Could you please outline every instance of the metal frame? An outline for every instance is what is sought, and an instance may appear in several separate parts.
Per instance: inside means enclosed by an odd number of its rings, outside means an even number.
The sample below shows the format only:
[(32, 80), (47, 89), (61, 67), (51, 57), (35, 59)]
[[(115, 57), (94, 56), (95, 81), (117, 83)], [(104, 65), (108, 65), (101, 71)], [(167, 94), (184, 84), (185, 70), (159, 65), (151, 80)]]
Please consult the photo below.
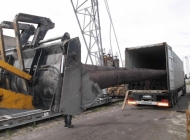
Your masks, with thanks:
[(57, 113), (53, 114), (52, 113), (50, 110), (46, 110), (36, 109), (38, 110), (26, 111), (21, 113), (17, 113), (9, 115), (0, 116), (0, 130), (1, 130), (14, 127), (26, 124), (33, 122), (42, 120), (58, 116), (62, 115), (61, 113)]
[(1, 55), (1, 59), (5, 62), (6, 62), (6, 58), (5, 49), (4, 41), (3, 34), (2, 26), (0, 24), (0, 47)]
[[(86, 59), (86, 64), (88, 60), (89, 57), (92, 64), (100, 65), (104, 65), (103, 56), (102, 43), (101, 30), (99, 14), (98, 0), (87, 0), (79, 2), (79, 0), (75, 0), (77, 2), (75, 3), (73, 2), (74, 0), (72, 0), (71, 1), (72, 5), (81, 31), (84, 41), (86, 47), (88, 52)], [(81, 19), (79, 16), (80, 14), (82, 17)], [(92, 57), (95, 57), (95, 59), (92, 59)], [(76, 7), (75, 5), (76, 4)]]
[[(6, 21), (2, 21), (4, 22), (1, 22), (0, 27), (0, 48), (1, 54), (2, 64), (4, 63), (2, 62), (7, 62), (6, 53), (4, 52), (6, 52), (5, 47), (3, 33), (3, 28), (10, 29), (14, 29), (13, 24), (13, 22)], [(35, 27), (32, 25), (27, 24), (23, 24), (19, 23), (19, 25), (18, 25), (20, 30), (22, 31), (21, 34), (21, 38), (20, 40), (22, 45), (25, 45), (28, 41), (29, 37), (34, 34), (35, 30)], [(10, 89), (10, 82), (8, 78), (6, 78), (6, 85), (7, 89)], [(20, 73), (20, 70), (19, 72), (17, 69), (17, 73)], [(5, 63), (7, 65), (9, 64), (7, 63), (7, 64)], [(21, 72), (22, 73), (22, 70)]]
[(25, 22), (29, 23), (38, 24), (37, 28), (34, 35), (33, 39), (30, 45), (33, 48), (37, 47), (40, 40), (43, 40), (46, 34), (49, 29), (53, 29), (54, 27), (54, 23), (48, 18), (32, 15), (20, 13), (17, 15), (16, 15), (13, 21), (14, 31), (15, 31), (16, 45), (17, 51), (20, 67), (21, 70), (24, 70), (25, 68), (25, 66), (23, 60), (22, 50), (22, 46), (20, 38), (20, 34), (19, 30), (20, 30), (19, 26), (19, 22)]
[[(54, 117), (60, 116), (63, 114), (61, 113), (54, 113), (50, 111), (52, 110), (48, 110), (34, 109), (36, 110), (27, 111), (19, 113), (12, 114), (10, 115), (4, 115), (0, 116), (0, 130), (2, 130), (15, 127), (18, 126), (30, 123), (43, 120)], [(111, 97), (109, 97), (105, 96), (107, 97), (102, 97), (97, 99), (91, 106), (87, 107), (88, 108), (94, 107), (99, 105), (106, 104), (111, 102)]]

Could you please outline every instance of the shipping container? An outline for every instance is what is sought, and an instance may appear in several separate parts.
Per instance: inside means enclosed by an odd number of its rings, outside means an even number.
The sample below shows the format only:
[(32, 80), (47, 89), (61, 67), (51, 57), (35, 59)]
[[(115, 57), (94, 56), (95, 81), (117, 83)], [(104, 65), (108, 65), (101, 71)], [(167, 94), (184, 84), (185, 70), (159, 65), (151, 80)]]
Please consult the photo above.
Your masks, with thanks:
[(129, 95), (128, 99), (128, 103), (138, 105), (143, 104), (150, 105), (165, 106), (172, 107), (178, 102), (178, 98), (179, 98), (178, 92), (182, 91), (182, 95), (186, 94), (186, 87), (184, 77), (183, 63), (181, 59), (174, 53), (172, 49), (167, 43), (163, 42), (163, 43), (134, 47), (130, 48), (126, 48), (125, 53), (125, 64), (126, 68), (136, 68), (134, 69), (140, 68), (153, 69), (162, 70), (166, 70), (167, 73), (168, 74), (157, 78), (151, 79), (145, 81), (141, 81), (133, 83), (128, 84)]

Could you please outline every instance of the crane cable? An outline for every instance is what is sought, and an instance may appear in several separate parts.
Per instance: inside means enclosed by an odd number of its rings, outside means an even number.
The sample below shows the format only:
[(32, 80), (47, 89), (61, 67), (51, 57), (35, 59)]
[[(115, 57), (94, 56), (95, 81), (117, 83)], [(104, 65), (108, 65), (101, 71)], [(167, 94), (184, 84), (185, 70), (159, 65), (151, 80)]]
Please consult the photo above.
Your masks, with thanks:
[[(106, 8), (110, 21), (110, 33), (109, 31), (110, 36), (109, 34), (110, 40), (110, 44), (112, 55), (113, 58), (114, 56), (113, 55), (113, 51), (111, 41), (111, 26), (113, 29), (114, 34), (117, 44), (117, 46), (118, 48), (121, 61), (122, 68), (123, 66), (122, 59), (119, 45), (116, 34), (114, 26), (112, 21), (111, 14), (109, 8), (108, 2), (109, 1), (105, 0), (104, 1)], [(117, 92), (117, 88), (118, 90), (120, 86), (119, 83), (119, 75), (117, 75), (117, 70), (116, 72), (118, 84), (116, 87), (116, 89), (112, 91), (113, 95), (116, 90)]]
[[(122, 66), (123, 68), (123, 64), (122, 61), (123, 63), (122, 59), (119, 45), (115, 30), (112, 20), (111, 15), (109, 8), (108, 2), (109, 1), (105, 0), (104, 1), (106, 8), (110, 21), (110, 43), (111, 49), (112, 51), (111, 38), (111, 25), (113, 29), (113, 30), (117, 45), (119, 52), (120, 57)], [(112, 57), (113, 55), (113, 50), (112, 52)]]

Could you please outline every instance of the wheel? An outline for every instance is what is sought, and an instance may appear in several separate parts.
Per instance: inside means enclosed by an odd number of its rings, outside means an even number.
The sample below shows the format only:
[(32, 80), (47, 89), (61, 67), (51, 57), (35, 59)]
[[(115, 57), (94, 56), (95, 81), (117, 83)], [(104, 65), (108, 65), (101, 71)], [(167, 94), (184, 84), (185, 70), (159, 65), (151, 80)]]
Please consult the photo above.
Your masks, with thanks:
[(176, 102), (177, 104), (179, 99), (178, 95), (178, 91), (176, 91)]
[(172, 108), (173, 108), (174, 104), (174, 96), (173, 92), (170, 92), (169, 95), (169, 107)]
[(182, 95), (183, 97), (186, 93), (186, 86), (185, 84), (182, 90)]
[(177, 102), (177, 98), (176, 100), (177, 96), (176, 91), (173, 92), (173, 98), (174, 104), (175, 106)]
[(136, 104), (135, 106), (139, 107), (143, 105), (141, 104)]

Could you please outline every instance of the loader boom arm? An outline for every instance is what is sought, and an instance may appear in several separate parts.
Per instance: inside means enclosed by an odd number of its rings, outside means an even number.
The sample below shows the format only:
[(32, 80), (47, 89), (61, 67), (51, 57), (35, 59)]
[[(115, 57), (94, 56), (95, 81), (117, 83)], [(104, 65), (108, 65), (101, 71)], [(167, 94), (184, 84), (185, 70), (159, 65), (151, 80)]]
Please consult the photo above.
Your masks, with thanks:
[(4, 69), (5, 70), (21, 78), (29, 81), (30, 79), (31, 81), (32, 76), (25, 72), (20, 70), (20, 69), (17, 68), (1, 60), (0, 61), (0, 68)]

